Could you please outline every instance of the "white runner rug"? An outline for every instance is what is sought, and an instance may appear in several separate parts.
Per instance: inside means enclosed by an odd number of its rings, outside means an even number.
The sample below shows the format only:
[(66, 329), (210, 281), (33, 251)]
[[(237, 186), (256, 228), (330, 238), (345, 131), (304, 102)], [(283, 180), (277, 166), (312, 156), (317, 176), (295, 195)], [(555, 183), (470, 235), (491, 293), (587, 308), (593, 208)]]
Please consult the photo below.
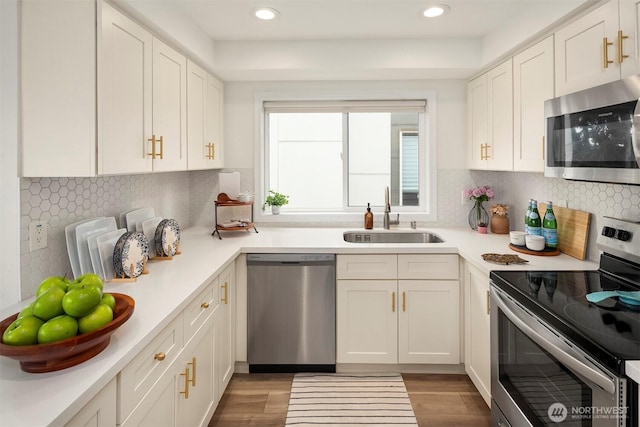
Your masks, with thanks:
[(383, 426), (387, 427), (400, 426), (418, 426), (401, 374), (324, 374), (300, 373), (295, 375), (292, 386), (286, 421), (286, 427), (353, 426)]

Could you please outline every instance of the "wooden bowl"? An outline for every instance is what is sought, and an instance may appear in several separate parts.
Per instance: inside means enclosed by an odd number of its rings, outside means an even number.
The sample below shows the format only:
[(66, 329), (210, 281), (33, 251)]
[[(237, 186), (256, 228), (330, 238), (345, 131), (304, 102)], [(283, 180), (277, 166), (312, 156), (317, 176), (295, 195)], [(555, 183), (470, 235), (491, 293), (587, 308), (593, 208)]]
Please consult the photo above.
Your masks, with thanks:
[[(41, 373), (61, 370), (82, 363), (98, 354), (108, 346), (111, 334), (132, 316), (135, 304), (134, 300), (126, 294), (112, 293), (116, 301), (114, 312), (114, 318), (111, 322), (97, 330), (52, 343), (21, 346), (8, 345), (0, 343), (0, 355), (19, 360), (22, 371), (33, 373)], [(0, 322), (0, 336), (17, 317), (19, 312)]]

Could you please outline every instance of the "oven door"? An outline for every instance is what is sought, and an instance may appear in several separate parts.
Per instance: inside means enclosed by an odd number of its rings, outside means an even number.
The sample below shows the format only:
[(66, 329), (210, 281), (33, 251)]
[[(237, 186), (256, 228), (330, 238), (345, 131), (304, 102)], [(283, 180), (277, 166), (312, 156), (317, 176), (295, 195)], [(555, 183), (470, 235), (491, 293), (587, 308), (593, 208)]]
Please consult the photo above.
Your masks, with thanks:
[(619, 378), (596, 364), (580, 350), (574, 347), (562, 336), (555, 332), (507, 294), (492, 283), (491, 288), (491, 335), (492, 393), (494, 426), (556, 426), (559, 422), (563, 426), (626, 426), (626, 399), (625, 392), (626, 380)]

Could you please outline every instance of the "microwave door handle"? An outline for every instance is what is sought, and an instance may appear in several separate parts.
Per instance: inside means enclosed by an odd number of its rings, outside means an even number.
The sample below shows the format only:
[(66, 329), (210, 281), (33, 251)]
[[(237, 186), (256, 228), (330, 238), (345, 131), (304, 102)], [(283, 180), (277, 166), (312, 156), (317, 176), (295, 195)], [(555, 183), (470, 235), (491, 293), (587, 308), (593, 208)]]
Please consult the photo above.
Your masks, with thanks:
[(634, 112), (633, 121), (632, 144), (633, 149), (638, 167), (640, 167), (640, 97), (636, 103), (636, 107)]
[(498, 306), (510, 320), (524, 333), (537, 344), (539, 345), (568, 367), (599, 386), (610, 394), (615, 394), (616, 386), (612, 379), (603, 374), (599, 370), (587, 365), (564, 351), (541, 335), (530, 326), (519, 316), (514, 311), (521, 311), (523, 316), (531, 317), (530, 315), (515, 307), (512, 310), (497, 292), (492, 291), (491, 294)]

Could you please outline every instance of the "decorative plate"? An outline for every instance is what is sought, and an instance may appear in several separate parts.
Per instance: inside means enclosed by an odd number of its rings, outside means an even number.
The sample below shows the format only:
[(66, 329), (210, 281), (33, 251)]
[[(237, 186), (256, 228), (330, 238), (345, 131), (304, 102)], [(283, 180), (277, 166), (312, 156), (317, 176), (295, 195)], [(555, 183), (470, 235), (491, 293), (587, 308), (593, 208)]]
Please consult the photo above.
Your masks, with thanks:
[(173, 219), (165, 219), (159, 223), (156, 229), (154, 241), (155, 245), (156, 253), (159, 256), (174, 256), (177, 252), (180, 240), (180, 229), (177, 221)]
[(149, 251), (149, 247), (147, 239), (143, 233), (139, 232), (127, 232), (121, 236), (115, 244), (113, 256), (113, 262), (115, 274), (119, 277), (125, 277), (134, 278), (139, 276), (143, 271), (148, 258)]
[(511, 254), (502, 254), (490, 253), (482, 254), (482, 258), (486, 261), (491, 262), (498, 264), (508, 265), (511, 264), (523, 264), (529, 261), (521, 258), (517, 255)]

